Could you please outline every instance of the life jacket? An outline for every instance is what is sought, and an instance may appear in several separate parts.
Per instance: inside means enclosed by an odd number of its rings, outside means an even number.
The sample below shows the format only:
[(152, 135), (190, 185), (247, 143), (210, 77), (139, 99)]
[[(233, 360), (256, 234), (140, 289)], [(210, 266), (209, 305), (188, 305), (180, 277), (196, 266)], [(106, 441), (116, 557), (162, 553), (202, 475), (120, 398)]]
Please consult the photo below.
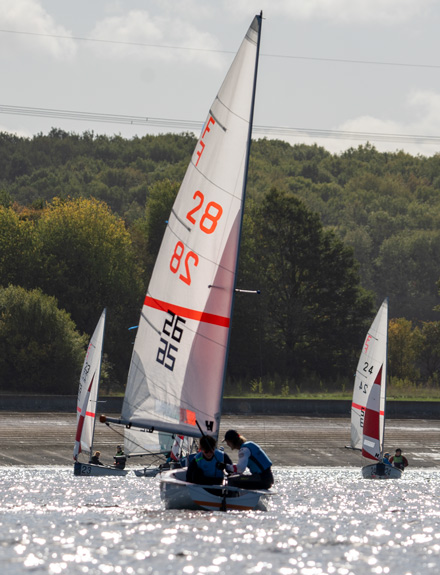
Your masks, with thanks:
[(205, 459), (202, 452), (198, 452), (195, 458), (197, 465), (206, 477), (223, 477), (223, 472), (221, 469), (217, 469), (217, 463), (223, 463), (224, 459), (224, 452), (217, 449), (214, 452), (214, 457), (210, 460)]
[(258, 445), (251, 441), (247, 441), (240, 446), (248, 448), (251, 454), (248, 461), (248, 467), (252, 473), (261, 473), (269, 469), (272, 465), (271, 461), (267, 455)]

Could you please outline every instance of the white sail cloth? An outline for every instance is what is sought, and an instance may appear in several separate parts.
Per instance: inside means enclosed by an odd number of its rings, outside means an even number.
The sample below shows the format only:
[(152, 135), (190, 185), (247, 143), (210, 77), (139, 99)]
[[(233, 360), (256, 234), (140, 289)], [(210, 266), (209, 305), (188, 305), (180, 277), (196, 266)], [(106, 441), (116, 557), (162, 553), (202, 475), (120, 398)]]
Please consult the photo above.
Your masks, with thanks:
[(172, 210), (143, 306), (131, 363), (121, 419), (137, 425), (194, 437), (201, 436), (200, 425), (204, 433), (218, 435), (226, 359), (240, 236), (251, 131), (261, 17), (255, 17), (210, 110)]

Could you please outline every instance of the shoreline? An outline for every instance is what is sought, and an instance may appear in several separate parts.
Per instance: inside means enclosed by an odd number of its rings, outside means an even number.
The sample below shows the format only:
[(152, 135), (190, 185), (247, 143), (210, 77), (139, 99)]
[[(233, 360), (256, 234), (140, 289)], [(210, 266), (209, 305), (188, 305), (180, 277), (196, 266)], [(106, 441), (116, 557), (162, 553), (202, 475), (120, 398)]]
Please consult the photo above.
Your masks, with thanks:
[[(305, 467), (361, 467), (371, 462), (362, 457), (359, 452), (346, 448), (350, 441), (350, 418), (335, 417), (325, 418), (289, 415), (224, 415), (221, 420), (220, 439), (228, 428), (235, 429), (247, 438), (260, 444), (272, 460), (274, 466)], [(4, 470), (9, 466), (66, 466), (73, 465), (73, 448), (76, 429), (76, 415), (60, 412), (3, 412), (0, 418), (0, 436), (1, 446), (0, 467)], [(391, 454), (399, 446), (409, 461), (410, 468), (440, 468), (440, 420), (407, 420), (388, 420), (385, 435), (385, 447)], [(116, 445), (122, 441), (123, 427), (103, 425), (97, 421), (95, 431), (95, 448), (101, 450), (103, 463), (112, 464)], [(127, 469), (145, 467), (148, 463), (144, 457), (128, 459)], [(235, 462), (238, 453), (225, 450)]]
[[(317, 399), (263, 398), (232, 398), (224, 397), (221, 408), (222, 415), (249, 416), (265, 415), (270, 416), (306, 416), (319, 418), (338, 417), (345, 418), (350, 417), (352, 400)], [(25, 413), (40, 412), (69, 413), (76, 414), (77, 404), (77, 396), (53, 395), (0, 395), (0, 412), (21, 412)], [(387, 420), (425, 419), (440, 420), (440, 401), (400, 401), (396, 400), (386, 402)], [(121, 413), (122, 409), (123, 397), (105, 396), (99, 396), (97, 409), (98, 413)]]

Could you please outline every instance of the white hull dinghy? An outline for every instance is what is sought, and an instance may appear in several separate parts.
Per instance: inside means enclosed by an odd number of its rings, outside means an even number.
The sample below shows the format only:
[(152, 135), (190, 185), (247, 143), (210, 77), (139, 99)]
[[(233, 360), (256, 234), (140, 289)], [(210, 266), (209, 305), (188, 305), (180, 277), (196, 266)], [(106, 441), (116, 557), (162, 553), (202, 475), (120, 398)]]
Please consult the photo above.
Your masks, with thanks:
[[(235, 293), (241, 291), (236, 288), (236, 280), (250, 150), (262, 17), (261, 13), (254, 18), (210, 109), (170, 215), (145, 298), (138, 326), (120, 420), (107, 418), (108, 422), (173, 434), (177, 437), (197, 439), (206, 434), (218, 439), (230, 336), (230, 329)], [(186, 468), (161, 474), (161, 494), (166, 508), (235, 508), (258, 509), (264, 506), (265, 492), (217, 486), (200, 486), (185, 482)]]
[(220, 511), (237, 510), (242, 511), (253, 510), (268, 511), (269, 501), (274, 492), (267, 490), (248, 490), (226, 485), (199, 485), (186, 482), (186, 469), (167, 471), (161, 475), (160, 494), (166, 509), (179, 509)]
[(81, 476), (95, 476), (112, 475), (125, 476), (128, 471), (109, 466), (79, 462), (78, 457), (80, 453), (86, 453), (90, 459), (93, 453), (93, 446), (96, 416), (96, 410), (102, 359), (106, 314), (106, 309), (104, 309), (89, 343), (80, 378), (77, 402), (77, 429), (74, 448), (74, 475)]

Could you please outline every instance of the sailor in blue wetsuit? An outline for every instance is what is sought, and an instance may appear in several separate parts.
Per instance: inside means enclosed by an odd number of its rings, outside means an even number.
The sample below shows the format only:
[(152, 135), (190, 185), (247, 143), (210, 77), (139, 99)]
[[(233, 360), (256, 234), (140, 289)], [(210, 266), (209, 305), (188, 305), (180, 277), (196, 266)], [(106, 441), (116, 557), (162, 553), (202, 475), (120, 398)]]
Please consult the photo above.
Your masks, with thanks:
[[(235, 430), (228, 430), (225, 435), (224, 440), (230, 448), (239, 450), (238, 455), (238, 463), (235, 465), (226, 465), (226, 472), (235, 474), (228, 478), (228, 484), (239, 487), (251, 489), (268, 489), (273, 485), (274, 481), (271, 467), (272, 463), (266, 453), (254, 442), (248, 441)], [(247, 468), (250, 470), (251, 474), (243, 474)]]
[(215, 485), (223, 483), (224, 475), (224, 470), (227, 464), (232, 465), (231, 459), (222, 451), (216, 448), (216, 441), (214, 437), (210, 436), (203, 436), (200, 440), (200, 450), (192, 460), (188, 466), (186, 478), (188, 482), (205, 485)]

